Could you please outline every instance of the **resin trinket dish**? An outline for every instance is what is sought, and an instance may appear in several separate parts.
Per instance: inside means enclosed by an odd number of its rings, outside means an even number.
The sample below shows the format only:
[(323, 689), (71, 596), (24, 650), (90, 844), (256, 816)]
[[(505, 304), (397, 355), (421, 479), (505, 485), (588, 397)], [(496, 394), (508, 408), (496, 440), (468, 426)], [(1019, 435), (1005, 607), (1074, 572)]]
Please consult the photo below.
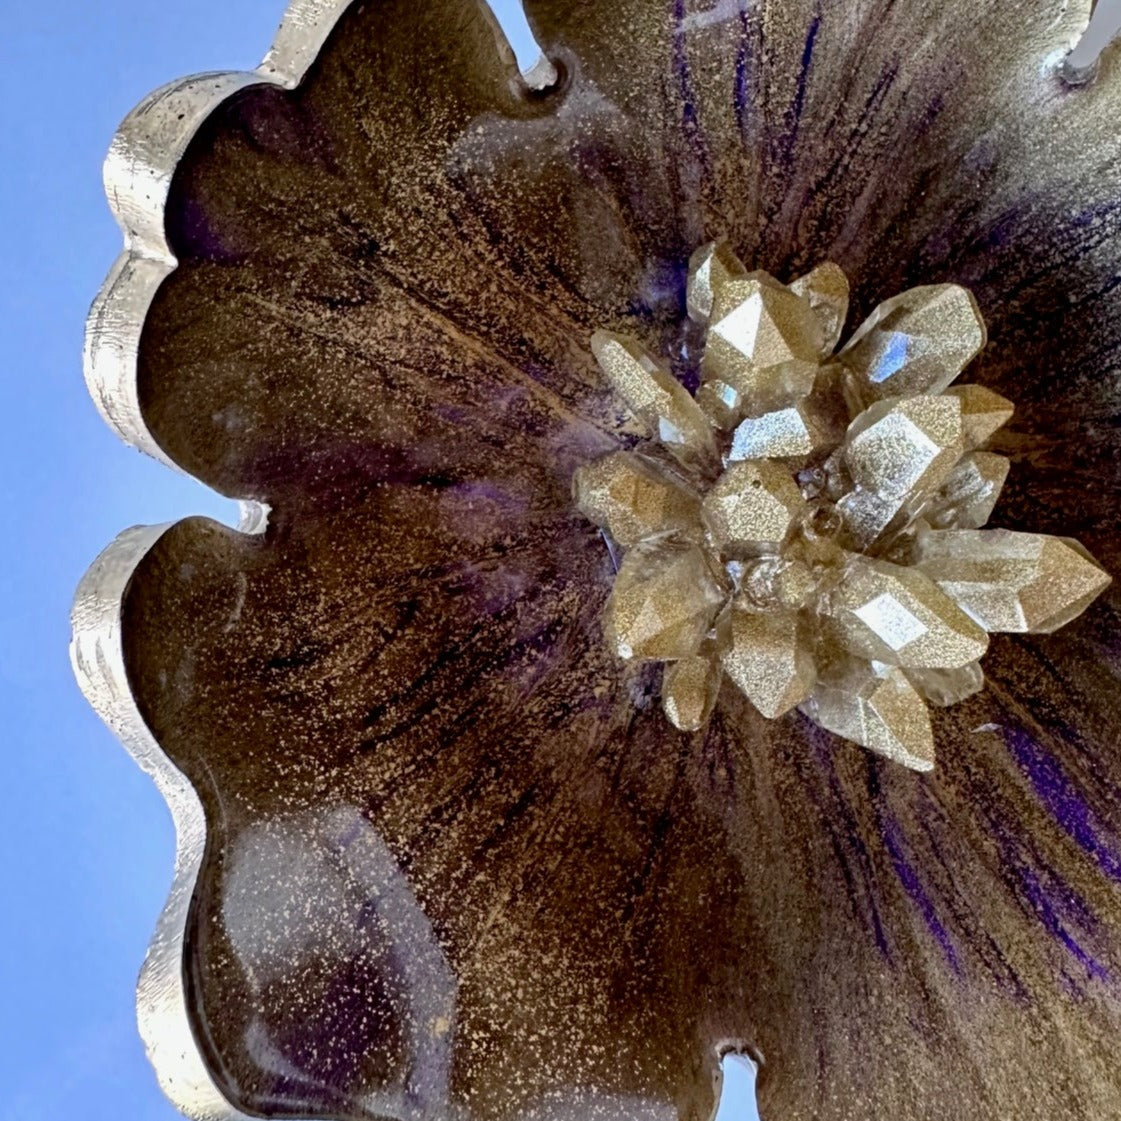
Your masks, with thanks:
[[(1121, 572), (1118, 525), (1121, 335), (1121, 53), (1113, 46), (1078, 84), (1062, 68), (1090, 15), (1089, 0), (781, 0), (528, 0), (525, 10), (553, 74), (530, 88), (482, 0), (297, 0), (257, 72), (198, 77), (164, 87), (129, 116), (112, 146), (105, 178), (126, 246), (90, 313), (85, 366), (93, 398), (121, 437), (246, 505), (241, 532), (201, 519), (127, 532), (96, 562), (77, 593), (72, 657), (83, 689), (168, 798), (180, 836), (174, 884), (139, 983), (140, 1027), (162, 1087), (187, 1116), (214, 1121), (255, 1116), (361, 1121), (709, 1121), (727, 1052), (753, 1056), (765, 1121), (922, 1120), (932, 1110), (967, 1121), (1116, 1118), (1121, 1097), (1121, 746), (1116, 715), (1121, 669), (1116, 582), (1054, 634), (992, 634), (984, 654), (984, 688), (928, 712), (936, 767), (919, 774), (824, 728), (747, 670), (707, 697), (703, 662), (620, 658), (643, 634), (604, 623), (609, 597), (641, 541), (608, 540), (573, 497), (573, 479), (615, 455), (647, 454), (651, 431), (598, 362), (622, 338), (663, 364), (672, 385), (717, 410), (743, 371), (724, 350), (724, 378), (705, 378), (704, 284), (689, 286), (691, 256), (714, 241), (785, 286), (830, 261), (852, 282), (841, 346), (886, 299), (939, 284), (970, 293), (988, 332), (961, 381), (1016, 406), (982, 450), (1011, 465), (985, 531), (1076, 540), (1106, 575)], [(754, 563), (785, 550), (785, 486), (757, 465), (712, 498), (706, 522), (752, 562), (750, 587), (762, 602), (800, 602), (801, 573)], [(746, 452), (792, 434), (773, 418), (810, 360), (794, 351), (729, 433)], [(903, 601), (851, 582), (835, 592), (839, 631), (871, 664), (889, 664), (859, 620)], [(772, 625), (745, 611), (728, 622), (734, 644)], [(766, 519), (740, 501), (754, 478), (772, 499)], [(926, 558), (950, 585), (959, 556), (949, 547)], [(969, 661), (982, 640), (961, 623)], [(685, 547), (679, 572), (704, 577)]]

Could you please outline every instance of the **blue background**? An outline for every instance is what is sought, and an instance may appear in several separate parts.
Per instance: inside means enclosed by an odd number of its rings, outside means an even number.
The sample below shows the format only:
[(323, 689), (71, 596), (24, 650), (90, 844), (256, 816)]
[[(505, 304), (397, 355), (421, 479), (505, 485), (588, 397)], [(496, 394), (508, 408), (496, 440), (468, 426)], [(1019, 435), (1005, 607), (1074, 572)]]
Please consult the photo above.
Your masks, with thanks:
[[(8, 4), (0, 51), (2, 270), (0, 274), (0, 317), (7, 358), (0, 375), (0, 492), (5, 524), (0, 560), (0, 712), (6, 734), (6, 783), (0, 827), (0, 900), (5, 905), (0, 965), (0, 1121), (173, 1121), (178, 1115), (162, 1098), (142, 1052), (134, 1021), (134, 981), (170, 880), (175, 845), (169, 814), (154, 789), (84, 703), (72, 681), (66, 654), (70, 598), (83, 570), (122, 527), (204, 513), (233, 524), (235, 506), (118, 443), (100, 420), (82, 385), (81, 336), (87, 307), (121, 244), (103, 198), (99, 168), (116, 124), (143, 95), (170, 79), (200, 70), (252, 68), (263, 54), (281, 14), (283, 0), (46, 0)], [(720, 1121), (753, 1118), (748, 1067), (732, 1072)], [(537, 56), (514, 0), (495, 5), (525, 66)], [(1102, 0), (1089, 53), (1121, 19), (1121, 0)]]

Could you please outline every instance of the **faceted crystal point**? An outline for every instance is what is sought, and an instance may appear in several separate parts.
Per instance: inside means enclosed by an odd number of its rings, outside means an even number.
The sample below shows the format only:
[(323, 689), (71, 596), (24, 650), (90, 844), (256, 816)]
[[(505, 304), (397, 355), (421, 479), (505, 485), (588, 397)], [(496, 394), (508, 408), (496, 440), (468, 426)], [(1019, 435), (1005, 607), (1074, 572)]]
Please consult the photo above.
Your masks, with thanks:
[(712, 317), (702, 365), (702, 381), (727, 385), (754, 409), (780, 408), (811, 392), (822, 353), (822, 328), (809, 303), (765, 273), (755, 272), (743, 278), (730, 278), (714, 289)]
[(986, 344), (986, 329), (973, 294), (953, 283), (914, 288), (880, 304), (841, 352), (840, 358), (851, 373), (853, 391), (865, 406), (886, 397), (903, 397), (942, 393)]
[(689, 656), (699, 648), (725, 598), (700, 546), (670, 538), (661, 538), (643, 543), (628, 551), (617, 574), (605, 611), (605, 631), (609, 647), (622, 659), (673, 660)]
[(574, 477), (574, 494), (578, 509), (593, 523), (607, 529), (621, 546), (630, 547), (647, 538), (673, 532), (687, 536), (699, 530), (700, 498), (691, 488), (671, 477), (655, 463), (639, 455), (625, 451), (612, 454), (579, 468)]
[(663, 679), (662, 692), (663, 709), (670, 722), (680, 730), (688, 732), (697, 731), (707, 723), (716, 704), (723, 675), (720, 660), (713, 641), (705, 641), (700, 651), (667, 665)]
[(850, 290), (849, 282), (843, 270), (833, 262), (826, 262), (792, 283), (789, 288), (796, 294), (807, 299), (818, 320), (822, 330), (821, 356), (826, 357), (831, 354), (839, 342), (848, 313)]
[(749, 555), (777, 551), (790, 537), (805, 510), (805, 501), (789, 470), (770, 460), (754, 460), (732, 464), (706, 494), (702, 508), (704, 523), (717, 545), (734, 553)]
[(910, 669), (905, 671), (909, 680), (928, 703), (943, 707), (954, 705), (981, 691), (984, 686), (984, 676), (979, 662), (972, 662), (967, 665), (951, 669)]
[(995, 529), (991, 530), (934, 530), (921, 535), (917, 544), (916, 565), (987, 631), (1050, 633), (1077, 617), (1112, 581), (1078, 542), (1065, 538)]
[(920, 695), (898, 667), (847, 659), (837, 668), (831, 668), (816, 685), (810, 697), (801, 707), (801, 711), (821, 727), (906, 767), (921, 772), (932, 771), (934, 764), (934, 743), (928, 708)]
[(689, 262), (689, 277), (687, 287), (687, 311), (690, 318), (700, 324), (707, 324), (712, 313), (715, 290), (733, 278), (747, 277), (747, 270), (725, 242), (719, 241), (705, 245), (694, 253)]
[(856, 485), (887, 498), (903, 498), (917, 491), (931, 491), (945, 480), (963, 451), (960, 403), (956, 398), (942, 396), (882, 400), (862, 413), (851, 424), (846, 437), (845, 462)]
[(960, 667), (980, 658), (988, 647), (988, 637), (984, 630), (927, 576), (915, 569), (865, 557), (854, 557), (824, 606), (840, 641), (850, 652), (872, 660), (914, 669)]
[(1005, 457), (992, 453), (976, 451), (963, 457), (954, 468), (940, 490), (923, 509), (923, 515), (933, 528), (980, 528), (987, 523), (998, 500), (1010, 468), (1010, 461)]
[(740, 419), (749, 410), (744, 395), (739, 389), (721, 379), (712, 379), (701, 384), (696, 395), (696, 402), (715, 427), (724, 431), (734, 428)]
[(944, 396), (881, 400), (860, 414), (849, 427), (844, 448), (844, 463), (854, 488), (838, 502), (853, 546), (867, 549), (907, 509), (917, 508), (925, 498), (943, 484), (963, 451), (959, 400)]
[(963, 384), (949, 388), (946, 393), (960, 399), (964, 442), (967, 450), (980, 447), (1011, 418), (1014, 412), (1014, 405), (1005, 398), (982, 386), (974, 384)]
[(684, 386), (665, 368), (655, 363), (635, 340), (605, 332), (597, 332), (592, 339), (593, 352), (611, 387), (655, 437), (685, 466), (710, 469), (719, 463), (712, 426)]
[(763, 716), (770, 718), (780, 716), (807, 699), (814, 684), (815, 670), (812, 656), (800, 637), (798, 617), (795, 613), (769, 613), (746, 609), (743, 601), (738, 599), (720, 620), (720, 639), (724, 672)]
[(750, 459), (785, 459), (797, 464), (803, 463), (816, 453), (828, 449), (830, 442), (830, 434), (814, 413), (807, 398), (787, 407), (743, 420), (735, 430), (727, 460), (731, 462)]

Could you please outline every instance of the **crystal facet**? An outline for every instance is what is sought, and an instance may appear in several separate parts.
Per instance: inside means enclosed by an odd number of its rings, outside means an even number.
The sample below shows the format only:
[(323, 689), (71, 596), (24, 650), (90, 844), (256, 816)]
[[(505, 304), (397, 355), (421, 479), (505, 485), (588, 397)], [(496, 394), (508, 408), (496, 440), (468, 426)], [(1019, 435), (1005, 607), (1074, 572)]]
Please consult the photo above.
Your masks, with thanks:
[(855, 484), (888, 498), (904, 498), (917, 491), (931, 491), (946, 479), (963, 450), (960, 404), (954, 397), (918, 397), (906, 399), (886, 399), (869, 408), (853, 421), (846, 436), (845, 461)]
[(743, 420), (735, 430), (727, 458), (729, 462), (752, 459), (782, 459), (802, 464), (815, 453), (829, 447), (830, 434), (826, 425), (817, 417), (808, 400), (803, 400), (787, 407)]
[(725, 243), (717, 241), (693, 254), (687, 293), (688, 316), (707, 332), (696, 398), (630, 339), (598, 333), (592, 344), (612, 386), (678, 462), (622, 450), (576, 471), (574, 492), (579, 509), (627, 550), (606, 609), (605, 634), (620, 657), (668, 661), (662, 680), (663, 711), (674, 727), (695, 732), (711, 717), (724, 677), (770, 719), (798, 706), (819, 725), (915, 770), (930, 770), (935, 755), (928, 706), (954, 705), (985, 687), (980, 660), (992, 630), (1051, 630), (1077, 616), (1110, 581), (1076, 541), (981, 529), (999, 498), (1010, 463), (982, 446), (1012, 415), (1012, 403), (981, 385), (949, 385), (986, 339), (973, 296), (953, 284), (916, 288), (881, 304), (837, 357), (832, 357), (848, 312), (848, 281), (837, 266), (825, 263), (786, 287), (764, 272), (748, 272)]
[(725, 597), (701, 548), (691, 543), (663, 538), (643, 543), (628, 551), (617, 574), (605, 611), (605, 631), (609, 646), (622, 659), (670, 660), (689, 656), (698, 649)]
[(629, 452), (617, 452), (579, 468), (574, 477), (574, 494), (578, 509), (595, 524), (607, 529), (619, 545), (630, 547), (647, 538), (670, 532), (676, 532), (688, 536), (698, 529), (701, 499), (691, 488), (671, 477), (653, 461)]
[(963, 457), (954, 468), (940, 490), (922, 510), (924, 518), (935, 528), (980, 528), (986, 524), (998, 500), (1010, 468), (1010, 461), (1005, 457), (988, 452), (974, 451)]
[(705, 525), (719, 546), (734, 553), (752, 554), (776, 551), (788, 540), (805, 508), (805, 501), (790, 472), (777, 463), (767, 460), (750, 460), (731, 465), (705, 496), (702, 509)]
[(685, 388), (668, 369), (652, 360), (634, 339), (598, 331), (592, 338), (593, 352), (610, 385), (651, 433), (684, 465), (704, 468), (719, 462), (711, 424)]
[(985, 325), (974, 297), (965, 289), (951, 283), (914, 288), (881, 303), (862, 325), (839, 355), (851, 375), (850, 389), (864, 406), (884, 398), (942, 393), (981, 350), (986, 342)]
[(942, 486), (963, 451), (960, 403), (956, 398), (940, 396), (901, 399), (889, 398), (872, 405), (851, 423), (845, 440), (844, 463), (854, 483), (853, 489), (838, 505), (856, 544), (867, 548), (909, 503), (913, 503)]
[(984, 676), (979, 662), (971, 662), (966, 665), (950, 669), (909, 669), (905, 671), (908, 678), (928, 703), (941, 707), (946, 707), (956, 704), (981, 691), (984, 686)]
[(742, 278), (732, 278), (715, 287), (711, 323), (702, 365), (702, 379), (731, 387), (752, 408), (780, 408), (811, 391), (822, 353), (822, 328), (809, 303), (765, 273), (756, 272)]
[(963, 384), (951, 387), (945, 392), (958, 398), (961, 403), (963, 438), (967, 450), (980, 447), (1010, 419), (1014, 412), (1014, 405), (1005, 398), (982, 386), (974, 384)]
[(680, 730), (689, 732), (698, 730), (706, 724), (716, 704), (723, 675), (723, 670), (714, 643), (708, 640), (698, 653), (682, 658), (666, 667), (662, 689), (662, 700), (664, 712), (672, 724)]
[(801, 707), (801, 711), (822, 727), (908, 768), (922, 772), (933, 770), (934, 744), (928, 708), (920, 695), (898, 667), (852, 660), (819, 681), (808, 700)]
[(1111, 578), (1092, 559), (1078, 542), (1065, 538), (995, 529), (930, 531), (919, 537), (916, 564), (987, 631), (1050, 633), (1080, 614), (1111, 582)]
[(798, 616), (792, 613), (765, 613), (746, 608), (738, 599), (721, 619), (719, 639), (723, 650), (722, 661), (725, 673), (764, 717), (774, 718), (794, 708), (808, 697), (815, 681), (815, 670), (812, 656), (800, 637)]
[(849, 282), (843, 270), (835, 263), (827, 262), (818, 266), (809, 273), (791, 283), (791, 290), (808, 301), (818, 320), (822, 331), (821, 356), (826, 357), (834, 351), (841, 337), (848, 312), (850, 292)]
[(954, 668), (979, 659), (987, 649), (988, 637), (984, 630), (930, 579), (918, 570), (860, 556), (852, 559), (828, 599), (827, 612), (842, 643), (853, 653), (872, 659), (909, 668)]
[(768, 556), (743, 564), (739, 583), (745, 603), (759, 610), (778, 610), (793, 611), (805, 607), (817, 588), (817, 580), (811, 568), (803, 561), (783, 556)]
[(689, 317), (699, 324), (706, 324), (711, 317), (714, 299), (714, 291), (732, 279), (746, 277), (747, 271), (725, 242), (713, 242), (696, 251), (689, 261), (689, 278), (687, 288), (687, 310)]

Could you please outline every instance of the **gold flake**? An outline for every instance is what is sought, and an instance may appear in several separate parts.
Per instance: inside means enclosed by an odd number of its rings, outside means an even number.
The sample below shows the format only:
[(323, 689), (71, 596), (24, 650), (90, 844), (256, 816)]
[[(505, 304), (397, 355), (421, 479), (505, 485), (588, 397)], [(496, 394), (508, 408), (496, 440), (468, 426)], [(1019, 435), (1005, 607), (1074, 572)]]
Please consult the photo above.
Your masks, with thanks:
[(930, 531), (919, 537), (916, 564), (987, 631), (1050, 633), (1077, 617), (1112, 581), (1076, 540), (995, 529)]
[(700, 499), (695, 491), (670, 476), (654, 462), (630, 452), (618, 452), (580, 467), (574, 475), (574, 494), (578, 509), (593, 523), (609, 530), (616, 542), (625, 547), (632, 546), (647, 538), (670, 532), (699, 535)]

